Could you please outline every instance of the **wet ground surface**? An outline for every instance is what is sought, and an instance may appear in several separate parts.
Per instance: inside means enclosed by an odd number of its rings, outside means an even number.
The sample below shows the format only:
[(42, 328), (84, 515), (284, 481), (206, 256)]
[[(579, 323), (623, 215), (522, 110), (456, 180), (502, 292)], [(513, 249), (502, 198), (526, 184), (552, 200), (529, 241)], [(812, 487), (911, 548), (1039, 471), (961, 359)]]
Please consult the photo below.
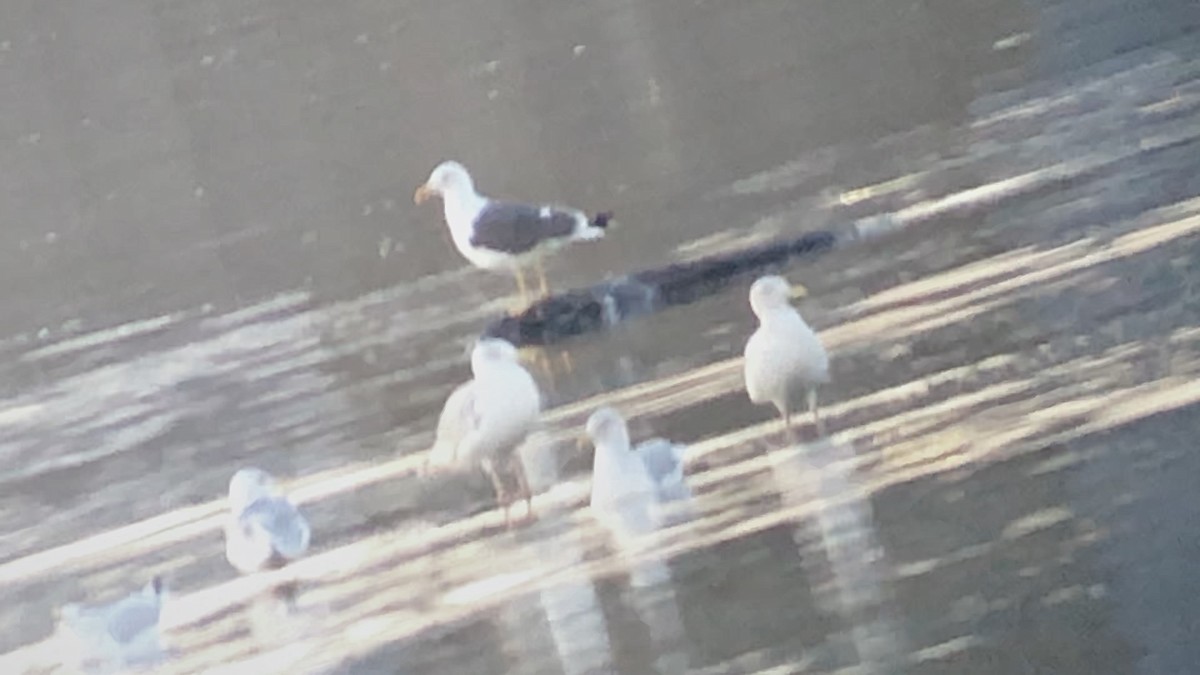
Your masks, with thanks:
[[(61, 655), (51, 634), (57, 605), (121, 596), (161, 572), (170, 584), (165, 672), (496, 673), (1190, 673), (1196, 663), (1197, 463), (1200, 351), (1200, 12), (1192, 2), (953, 2), (544, 4), (466, 1), (435, 3), (156, 3), (99, 9), (87, 3), (10, 3), (0, 27), (3, 234), (0, 439), (0, 641), (3, 672), (53, 672)], [(463, 267), (434, 209), (412, 207), (410, 194), (436, 161), (452, 154), (472, 165), (484, 190), (615, 209), (622, 224), (606, 241), (565, 251), (549, 267), (556, 289), (807, 231), (832, 230), (845, 245), (782, 270), (810, 291), (800, 307), (833, 353), (834, 382), (824, 396), (830, 437), (786, 448), (771, 414), (744, 399), (738, 355), (753, 326), (742, 283), (709, 298), (527, 354), (548, 400), (544, 426), (523, 449), (539, 521), (509, 532), (482, 476), (416, 477), (443, 399), (467, 375), (466, 347), (510, 303), (511, 280)], [(590, 454), (573, 440), (588, 412), (606, 402), (630, 416), (635, 439), (658, 434), (694, 444), (688, 472), (698, 497), (694, 520), (646, 542), (615, 542), (593, 523), (586, 507)], [(220, 521), (228, 476), (249, 463), (282, 475), (314, 523), (314, 555), (279, 574), (238, 578), (223, 558)], [(280, 578), (299, 578), (298, 610), (286, 615), (263, 589)]]

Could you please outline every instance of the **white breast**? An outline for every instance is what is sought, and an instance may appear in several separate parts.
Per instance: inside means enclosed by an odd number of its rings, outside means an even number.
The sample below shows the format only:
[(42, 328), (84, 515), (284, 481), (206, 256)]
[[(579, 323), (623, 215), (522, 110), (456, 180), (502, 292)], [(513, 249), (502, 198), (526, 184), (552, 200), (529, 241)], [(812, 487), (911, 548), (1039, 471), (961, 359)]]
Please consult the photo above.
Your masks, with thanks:
[(747, 392), (754, 403), (778, 403), (797, 385), (821, 384), (829, 381), (829, 364), (828, 355), (815, 332), (793, 310), (764, 322), (748, 341), (745, 352), (744, 374)]
[(536, 423), (540, 412), (540, 396), (535, 382), (525, 369), (516, 364), (497, 364), (494, 369), (476, 378), (475, 401), (475, 426), (466, 436), (460, 449), (461, 462), (475, 463), (498, 452), (507, 452), (523, 441)]

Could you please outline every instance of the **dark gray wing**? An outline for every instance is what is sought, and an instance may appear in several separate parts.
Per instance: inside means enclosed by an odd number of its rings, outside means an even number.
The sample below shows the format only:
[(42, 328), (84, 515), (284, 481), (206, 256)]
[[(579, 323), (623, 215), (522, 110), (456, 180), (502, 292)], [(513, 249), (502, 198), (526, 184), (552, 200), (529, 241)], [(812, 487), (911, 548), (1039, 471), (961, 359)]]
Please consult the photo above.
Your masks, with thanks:
[(487, 204), (476, 219), (470, 242), (473, 246), (513, 254), (522, 254), (532, 250), (545, 241), (570, 236), (577, 226), (577, 211), (554, 207), (492, 201)]

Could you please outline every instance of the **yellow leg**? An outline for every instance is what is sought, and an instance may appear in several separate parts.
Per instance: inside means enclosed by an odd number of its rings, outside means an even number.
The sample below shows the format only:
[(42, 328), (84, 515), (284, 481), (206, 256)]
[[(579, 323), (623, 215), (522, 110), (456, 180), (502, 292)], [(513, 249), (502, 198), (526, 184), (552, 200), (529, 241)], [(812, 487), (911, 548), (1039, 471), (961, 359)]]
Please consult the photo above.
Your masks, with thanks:
[(569, 352), (564, 350), (565, 351), (560, 352), (560, 358), (562, 361), (565, 369), (568, 374), (573, 373), (574, 369), (573, 360)]
[(536, 363), (537, 367), (545, 372), (549, 375), (552, 374), (551, 365), (543, 349), (535, 349), (533, 352), (533, 361)]
[(557, 395), (556, 382), (556, 375), (553, 364), (545, 349), (539, 347), (534, 353), (533, 359), (539, 371), (541, 371), (545, 377), (545, 383), (551, 395)]
[(528, 296), (525, 281), (524, 269), (520, 267), (515, 267), (513, 271), (516, 278), (519, 295), (519, 304), (515, 311), (518, 313), (526, 308), (528, 304)]
[(549, 291), (544, 269), (543, 261), (541, 255), (537, 255), (535, 260), (536, 268), (538, 273), (540, 288), (541, 299), (545, 298), (549, 295)]

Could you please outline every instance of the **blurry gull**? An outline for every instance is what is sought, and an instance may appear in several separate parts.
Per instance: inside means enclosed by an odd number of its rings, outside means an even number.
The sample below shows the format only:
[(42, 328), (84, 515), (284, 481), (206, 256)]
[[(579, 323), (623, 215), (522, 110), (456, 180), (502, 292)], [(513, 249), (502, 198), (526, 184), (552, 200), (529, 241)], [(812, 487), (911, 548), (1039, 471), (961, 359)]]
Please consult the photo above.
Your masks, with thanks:
[(69, 604), (62, 607), (59, 614), (61, 632), (70, 643), (67, 656), (80, 669), (86, 672), (111, 672), (123, 668), (146, 665), (160, 660), (165, 654), (160, 642), (159, 625), (165, 590), (162, 578), (156, 575), (144, 588), (110, 604), (90, 606)]
[(791, 415), (797, 408), (801, 393), (805, 394), (818, 434), (825, 432), (819, 414), (817, 387), (830, 381), (828, 354), (817, 335), (790, 304), (792, 289), (786, 280), (779, 276), (764, 276), (753, 282), (749, 294), (750, 304), (760, 324), (747, 343), (744, 354), (744, 371), (746, 388), (751, 401), (756, 404), (773, 404), (782, 416), (786, 433), (792, 439)]
[(607, 406), (595, 411), (586, 422), (586, 432), (595, 446), (595, 450), (590, 505), (596, 518), (603, 524), (621, 534), (642, 534), (677, 521), (669, 507), (675, 501), (680, 506), (691, 498), (691, 491), (685, 480), (683, 469), (686, 447), (657, 437), (631, 448), (627, 423), (615, 409)]
[(280, 567), (304, 554), (308, 548), (310, 540), (310, 525), (294, 504), (283, 495), (272, 477), (266, 472), (256, 468), (242, 468), (232, 477), (229, 487), (230, 516), (225, 529), (226, 541), (226, 557), (235, 568), (244, 573)]
[(444, 216), (456, 247), (473, 265), (486, 270), (510, 269), (516, 277), (522, 305), (528, 301), (523, 268), (531, 262), (537, 267), (542, 296), (549, 294), (541, 257), (571, 241), (599, 239), (603, 236), (612, 214), (608, 212), (599, 213), (590, 218), (585, 212), (575, 208), (545, 204), (528, 204), (494, 200), (479, 194), (467, 169), (457, 161), (444, 161), (433, 170), (427, 181), (416, 190), (413, 201), (418, 204), (433, 196), (442, 196), (444, 208)]
[(513, 501), (499, 474), (501, 464), (515, 472), (527, 509), (527, 517), (532, 514), (531, 493), (516, 451), (538, 421), (541, 408), (541, 397), (536, 381), (519, 362), (517, 349), (507, 341), (485, 337), (476, 343), (471, 354), (471, 366), (474, 378), (455, 389), (446, 401), (438, 422), (435, 442), (427, 461), (427, 468), (434, 471), (447, 468), (480, 467), (491, 479), (498, 500), (504, 509), (506, 524)]

